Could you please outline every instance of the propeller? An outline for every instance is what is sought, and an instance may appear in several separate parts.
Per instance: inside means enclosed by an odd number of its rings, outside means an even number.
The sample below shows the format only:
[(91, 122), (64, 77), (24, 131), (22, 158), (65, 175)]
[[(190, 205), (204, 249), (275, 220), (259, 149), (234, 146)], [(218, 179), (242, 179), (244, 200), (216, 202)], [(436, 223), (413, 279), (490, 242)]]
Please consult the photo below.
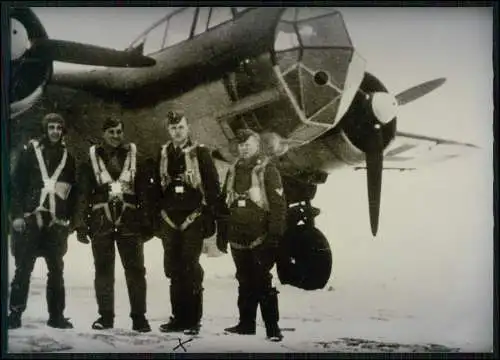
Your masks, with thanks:
[(404, 105), (425, 95), (442, 85), (447, 80), (444, 78), (439, 78), (415, 86), (401, 92), (395, 96), (385, 92), (376, 92), (372, 93), (366, 97), (370, 104), (373, 115), (375, 121), (371, 123), (371, 128), (367, 137), (365, 154), (367, 173), (367, 185), (369, 205), (370, 224), (373, 236), (377, 235), (378, 229), (381, 195), (381, 189), (383, 166), (383, 154), (385, 147), (383, 133), (383, 126), (391, 121), (396, 117), (398, 106)]
[(148, 67), (156, 64), (155, 59), (142, 55), (142, 48), (122, 51), (104, 47), (65, 40), (49, 39), (41, 23), (32, 10), (28, 9), (16, 9), (18, 18), (11, 18), (11, 60), (22, 62), (49, 62), (56, 61), (86, 65), (117, 67)]
[(446, 80), (445, 78), (439, 78), (434, 80), (428, 81), (408, 89), (402, 92), (395, 96), (395, 98), (397, 101), (398, 105), (404, 105), (421, 97), (434, 90), (440, 86), (443, 85)]
[(147, 67), (155, 65), (156, 61), (152, 58), (145, 56), (135, 51), (122, 51), (98, 46), (63, 40), (47, 39), (35, 40), (25, 54), (27, 59), (36, 59), (52, 61), (56, 61), (86, 65), (117, 67)]
[(365, 152), (367, 171), (367, 178), (369, 209), (370, 223), (373, 236), (376, 236), (378, 229), (381, 194), (382, 175), (383, 165), (383, 152), (384, 148), (383, 143), (382, 128), (377, 123), (374, 127), (372, 136), (368, 143), (366, 154)]

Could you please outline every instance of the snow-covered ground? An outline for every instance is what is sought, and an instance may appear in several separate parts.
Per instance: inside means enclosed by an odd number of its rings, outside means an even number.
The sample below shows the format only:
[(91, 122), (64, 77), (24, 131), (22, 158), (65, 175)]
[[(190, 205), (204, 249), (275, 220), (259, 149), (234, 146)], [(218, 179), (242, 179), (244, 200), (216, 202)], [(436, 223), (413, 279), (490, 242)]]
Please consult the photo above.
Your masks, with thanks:
[[(426, 170), (418, 174), (385, 175), (379, 238), (372, 239), (367, 216), (365, 177), (361, 175), (340, 174), (319, 190), (314, 204), (324, 211), (317, 219), (317, 224), (330, 240), (334, 256), (334, 270), (328, 286), (312, 293), (275, 282), (279, 290), (280, 322), (285, 338), (280, 344), (265, 341), (265, 330), (258, 314), (259, 327), (256, 336), (224, 335), (223, 329), (236, 323), (238, 315), (236, 305), (237, 287), (231, 255), (201, 257), (205, 269), (203, 326), (199, 337), (194, 338), (181, 334), (165, 335), (157, 327), (170, 316), (169, 282), (163, 275), (161, 242), (156, 238), (145, 244), (148, 289), (148, 315), (153, 331), (146, 334), (132, 333), (123, 269), (117, 259), (116, 274), (116, 329), (97, 332), (89, 327), (98, 316), (93, 287), (93, 266), (90, 246), (78, 243), (74, 235), (70, 237), (69, 251), (65, 258), (65, 276), (67, 288), (67, 315), (75, 325), (73, 330), (58, 330), (46, 326), (47, 315), (45, 299), (46, 265), (40, 258), (34, 269), (27, 312), (23, 315), (23, 328), (8, 331), (8, 352), (182, 352), (249, 352), (464, 351), (488, 352), (492, 350), (493, 327), (492, 294), (493, 254), (490, 174), (473, 159), (471, 163)], [(12, 277), (13, 262), (10, 258), (8, 277)]]

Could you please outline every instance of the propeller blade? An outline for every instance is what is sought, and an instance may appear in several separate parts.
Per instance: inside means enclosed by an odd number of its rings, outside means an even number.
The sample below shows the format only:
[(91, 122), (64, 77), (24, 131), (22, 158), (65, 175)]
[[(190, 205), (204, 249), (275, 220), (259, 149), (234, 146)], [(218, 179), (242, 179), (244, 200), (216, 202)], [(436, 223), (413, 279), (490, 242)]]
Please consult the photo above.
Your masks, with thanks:
[(383, 164), (383, 142), (381, 129), (375, 131), (372, 145), (366, 153), (367, 180), (369, 207), (370, 223), (373, 236), (376, 236), (378, 229), (380, 205)]
[(440, 78), (419, 84), (404, 91), (395, 96), (398, 103), (398, 105), (404, 105), (421, 97), (434, 90), (443, 84), (447, 80), (444, 78)]
[(155, 65), (156, 61), (149, 57), (144, 56), (135, 51), (121, 51), (103, 47), (92, 45), (62, 40), (46, 39), (36, 41), (27, 53), (27, 58), (37, 58), (46, 60), (57, 61), (87, 65), (117, 67), (147, 67)]

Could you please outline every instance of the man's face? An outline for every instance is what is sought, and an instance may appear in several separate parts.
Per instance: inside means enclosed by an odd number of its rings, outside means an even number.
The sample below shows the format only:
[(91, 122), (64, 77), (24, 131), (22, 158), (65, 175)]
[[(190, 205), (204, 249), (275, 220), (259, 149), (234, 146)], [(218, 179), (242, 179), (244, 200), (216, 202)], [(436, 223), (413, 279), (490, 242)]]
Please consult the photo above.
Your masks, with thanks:
[(60, 141), (62, 137), (63, 133), (63, 125), (57, 122), (49, 122), (47, 125), (48, 138), (51, 143), (56, 143)]
[(109, 128), (104, 131), (103, 138), (106, 144), (110, 146), (111, 147), (115, 148), (119, 146), (123, 143), (124, 138), (123, 127), (122, 129), (122, 124), (119, 124), (119, 125)]
[(168, 126), (168, 130), (173, 142), (176, 144), (181, 144), (185, 142), (187, 140), (189, 132), (189, 127), (185, 118), (183, 118), (179, 123), (175, 124), (171, 124)]
[(253, 156), (258, 152), (260, 144), (259, 145), (259, 140), (254, 136), (250, 136), (245, 142), (238, 144), (238, 148), (240, 156), (245, 159), (251, 158)]

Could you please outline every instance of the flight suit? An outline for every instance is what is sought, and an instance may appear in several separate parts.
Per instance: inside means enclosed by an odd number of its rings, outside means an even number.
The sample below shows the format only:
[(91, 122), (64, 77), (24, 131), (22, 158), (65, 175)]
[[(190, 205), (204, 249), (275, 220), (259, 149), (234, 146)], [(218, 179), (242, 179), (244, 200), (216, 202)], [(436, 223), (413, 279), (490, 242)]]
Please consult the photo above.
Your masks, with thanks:
[(101, 317), (94, 323), (93, 328), (108, 328), (113, 327), (114, 316), (115, 248), (116, 244), (124, 269), (130, 304), (130, 316), (134, 322), (133, 329), (141, 331), (149, 327), (145, 318), (147, 285), (146, 280), (146, 270), (144, 264), (144, 247), (142, 234), (150, 230), (148, 210), (143, 204), (145, 198), (146, 180), (141, 169), (137, 164), (135, 143), (128, 143), (115, 148), (104, 145), (94, 145), (89, 150), (89, 159), (82, 164), (79, 180), (81, 195), (78, 202), (78, 215), (76, 219), (77, 231), (86, 233), (90, 236), (95, 268), (95, 278), (94, 282), (98, 311)]
[(203, 312), (203, 287), (204, 271), (199, 262), (202, 251), (203, 241), (215, 233), (217, 204), (220, 203), (220, 184), (218, 175), (215, 165), (208, 149), (189, 140), (182, 149), (176, 147), (170, 142), (163, 146), (157, 159), (156, 181), (158, 188), (159, 205), (157, 209), (159, 217), (159, 225), (157, 235), (161, 238), (164, 249), (164, 269), (166, 277), (170, 279), (170, 298), (172, 314), (170, 322), (161, 326), (160, 330), (165, 332), (191, 329), (196, 332), (199, 328)]
[(260, 303), (261, 314), (266, 326), (267, 337), (281, 339), (281, 333), (278, 324), (279, 316), (277, 291), (272, 285), (272, 276), (270, 271), (278, 259), (278, 247), (286, 225), (286, 213), (287, 207), (280, 175), (276, 167), (264, 156), (257, 155), (247, 160), (239, 159), (234, 166), (229, 169), (224, 186), (224, 192), (229, 210), (225, 232), (225, 236), (218, 237), (218, 247), (223, 250), (229, 242), (236, 269), (236, 277), (239, 284), (238, 291), (238, 307), (240, 315), (240, 320), (237, 326), (225, 330), (242, 334), (255, 334), (255, 324), (257, 308)]
[(20, 317), (26, 308), (31, 275), (37, 258), (44, 257), (47, 265), (48, 271), (46, 294), (49, 316), (49, 325), (62, 328), (72, 327), (63, 316), (65, 307), (64, 264), (63, 258), (67, 251), (68, 244), (67, 239), (70, 231), (76, 196), (76, 174), (74, 157), (69, 153), (62, 142), (53, 144), (44, 136), (40, 141), (36, 140), (30, 142), (21, 153), (13, 173), (11, 185), (11, 219), (24, 218), (26, 225), (25, 230), (21, 232), (12, 230), (11, 248), (15, 261), (16, 270), (11, 284), (10, 303), (11, 319), (17, 318), (17, 326), (12, 323), (12, 327), (20, 326)]

